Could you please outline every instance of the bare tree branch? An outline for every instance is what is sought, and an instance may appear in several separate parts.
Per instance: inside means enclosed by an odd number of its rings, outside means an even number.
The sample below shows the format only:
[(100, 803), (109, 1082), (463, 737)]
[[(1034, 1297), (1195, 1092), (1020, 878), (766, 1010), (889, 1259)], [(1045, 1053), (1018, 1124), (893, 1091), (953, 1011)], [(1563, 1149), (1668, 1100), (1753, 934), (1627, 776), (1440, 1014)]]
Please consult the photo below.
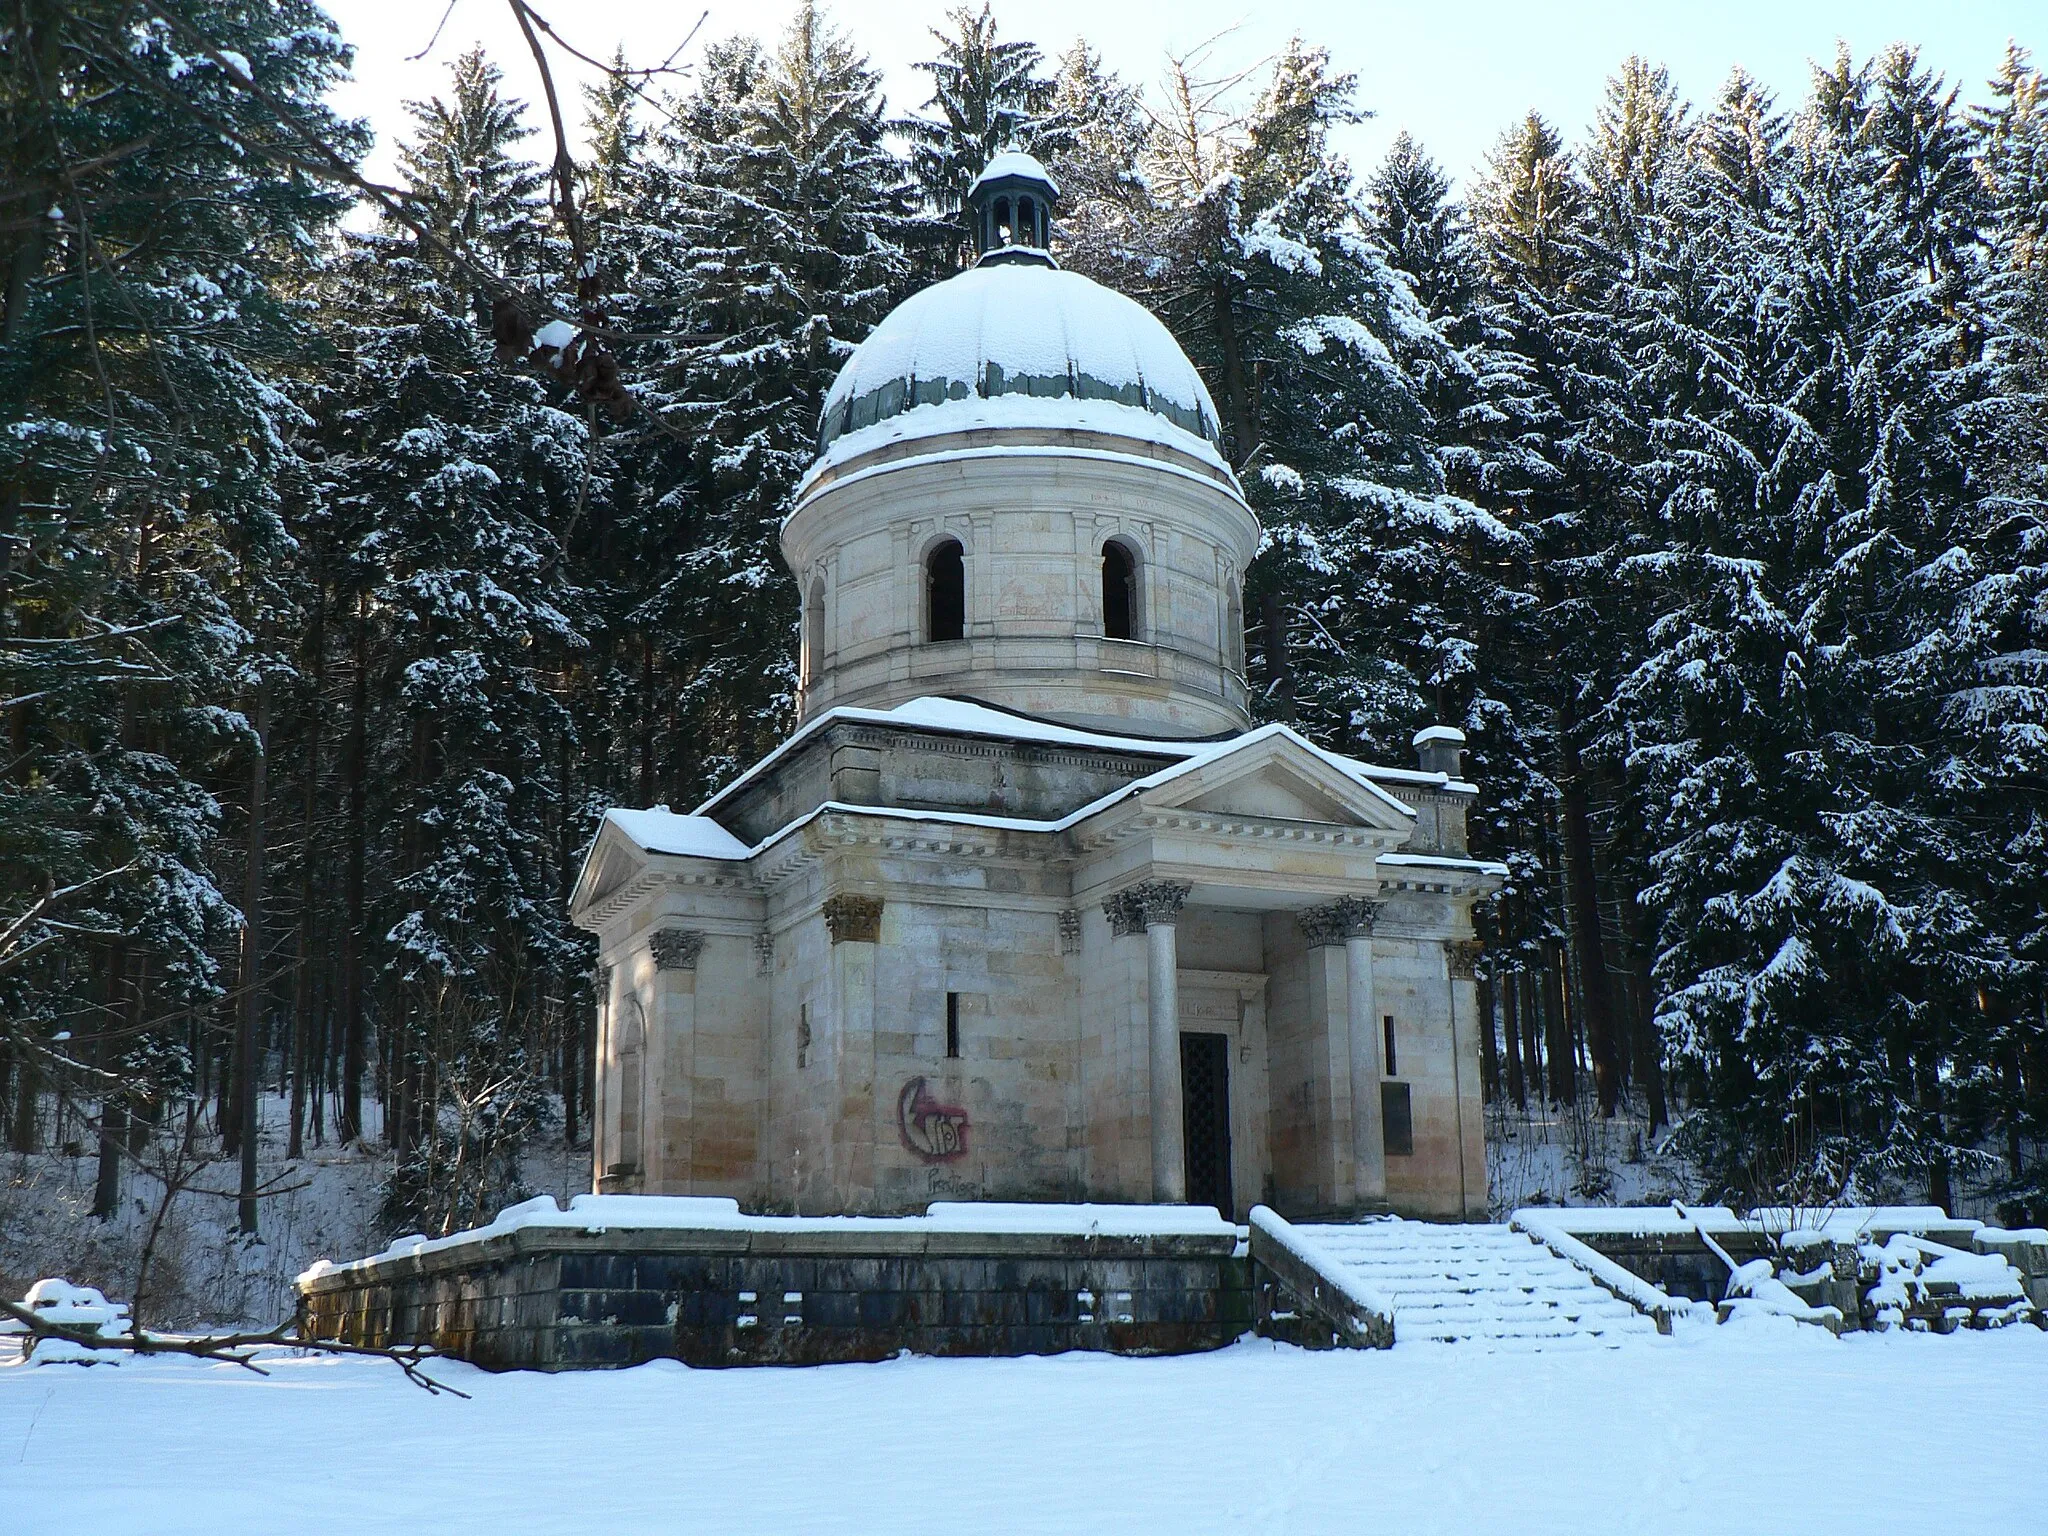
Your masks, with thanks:
[(297, 1337), (295, 1318), (264, 1331), (182, 1337), (136, 1331), (123, 1335), (108, 1335), (52, 1322), (26, 1306), (0, 1298), (0, 1315), (21, 1323), (34, 1340), (55, 1339), (87, 1349), (123, 1351), (139, 1355), (174, 1355), (227, 1361), (262, 1375), (270, 1374), (254, 1362), (255, 1354), (264, 1347), (287, 1347), (310, 1353), (388, 1360), (399, 1366), (408, 1379), (432, 1394), (447, 1393), (466, 1400), (470, 1395), (424, 1374), (420, 1363), (440, 1357), (431, 1347), (422, 1345), (366, 1346)]

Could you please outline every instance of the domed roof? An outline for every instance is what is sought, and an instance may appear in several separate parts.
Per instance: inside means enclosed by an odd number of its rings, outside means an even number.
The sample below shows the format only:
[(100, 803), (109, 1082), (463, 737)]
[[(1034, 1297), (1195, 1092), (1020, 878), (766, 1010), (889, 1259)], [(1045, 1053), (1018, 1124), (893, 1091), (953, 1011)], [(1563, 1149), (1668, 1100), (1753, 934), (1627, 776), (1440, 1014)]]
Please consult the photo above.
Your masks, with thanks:
[(1053, 197), (1058, 197), (1058, 186), (1041, 162), (1027, 153), (1006, 149), (992, 157), (970, 188), (969, 199), (983, 186), (1010, 179), (1038, 182)]
[(1016, 412), (1018, 425), (1069, 425), (1170, 443), (1179, 435), (1184, 450), (1219, 464), (1213, 446), (1220, 436), (1215, 407), (1195, 368), (1163, 324), (1143, 306), (1081, 275), (1035, 264), (985, 264), (923, 290), (900, 305), (852, 352), (828, 394), (820, 423), (821, 453), (846, 435), (887, 423), (891, 440), (1004, 424), (1003, 397), (1029, 397), (1031, 409)]

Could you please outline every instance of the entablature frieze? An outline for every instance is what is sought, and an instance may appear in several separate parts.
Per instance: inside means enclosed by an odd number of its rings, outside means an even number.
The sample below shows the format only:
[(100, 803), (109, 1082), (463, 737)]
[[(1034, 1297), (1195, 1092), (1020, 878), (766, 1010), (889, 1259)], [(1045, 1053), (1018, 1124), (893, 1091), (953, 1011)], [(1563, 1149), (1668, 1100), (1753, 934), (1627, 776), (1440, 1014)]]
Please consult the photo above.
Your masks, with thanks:
[(1085, 768), (1126, 775), (1132, 781), (1159, 772), (1172, 759), (1125, 756), (1084, 748), (1048, 745), (1026, 740), (994, 739), (941, 735), (908, 725), (896, 727), (868, 724), (838, 726), (828, 733), (833, 743), (924, 752), (936, 755), (977, 759), (1010, 758), (1038, 765)]

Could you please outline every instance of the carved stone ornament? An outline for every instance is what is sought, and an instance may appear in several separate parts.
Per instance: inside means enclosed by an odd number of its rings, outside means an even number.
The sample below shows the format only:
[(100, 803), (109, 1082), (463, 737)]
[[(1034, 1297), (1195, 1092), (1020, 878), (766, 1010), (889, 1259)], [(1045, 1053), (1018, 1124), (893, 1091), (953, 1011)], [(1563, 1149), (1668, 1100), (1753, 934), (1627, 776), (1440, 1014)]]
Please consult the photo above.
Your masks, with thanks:
[(1152, 925), (1170, 926), (1176, 923), (1180, 912), (1192, 889), (1191, 883), (1154, 880), (1140, 883), (1106, 899), (1102, 905), (1111, 922), (1113, 935), (1119, 937), (1145, 932)]
[(598, 964), (592, 973), (592, 984), (593, 996), (600, 1009), (608, 1002), (610, 996), (613, 967), (607, 964)]
[(756, 974), (762, 976), (771, 975), (773, 968), (775, 943), (773, 934), (765, 932), (755, 935), (753, 942), (756, 962)]
[(1478, 940), (1459, 940), (1446, 944), (1446, 957), (1450, 977), (1457, 980), (1476, 980), (1476, 967), (1485, 946)]
[(880, 897), (840, 894), (827, 899), (823, 904), (822, 910), (833, 944), (850, 942), (875, 943), (879, 942), (879, 929), (884, 903)]
[(1348, 896), (1327, 904), (1305, 909), (1298, 915), (1298, 923), (1310, 946), (1317, 947), (1340, 944), (1349, 938), (1367, 936), (1373, 933), (1382, 903), (1355, 896)]
[(1079, 909), (1069, 908), (1059, 912), (1059, 952), (1064, 955), (1079, 953), (1081, 947), (1081, 915)]
[(695, 971), (705, 936), (701, 931), (678, 929), (666, 929), (654, 932), (649, 939), (649, 949), (657, 971), (684, 970)]

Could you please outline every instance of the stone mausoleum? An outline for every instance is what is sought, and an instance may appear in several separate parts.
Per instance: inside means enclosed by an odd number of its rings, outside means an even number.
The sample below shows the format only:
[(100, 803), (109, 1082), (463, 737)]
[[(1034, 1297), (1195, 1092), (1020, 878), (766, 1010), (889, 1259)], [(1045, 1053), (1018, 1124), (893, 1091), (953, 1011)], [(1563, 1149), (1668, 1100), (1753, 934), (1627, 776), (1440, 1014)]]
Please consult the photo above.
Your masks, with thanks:
[(938, 1200), (1197, 1202), (1238, 1220), (1258, 1201), (1294, 1218), (1386, 1210), (1449, 1217), (1484, 1214), (1486, 1193), (1470, 908), (1501, 871), (1468, 855), (1460, 734), (1442, 727), (1418, 735), (1419, 767), (1377, 767), (1325, 751), (1284, 726), (1250, 728), (1241, 584), (1261, 531), (1224, 459), (1212, 400), (1164, 326), (1141, 306), (1057, 265), (1046, 249), (1056, 188), (1035, 160), (1008, 153), (973, 188), (978, 265), (906, 301), (850, 356), (826, 402), (817, 457), (781, 537), (802, 595), (800, 728), (779, 748), (686, 816), (661, 808), (609, 812), (573, 892), (574, 919), (601, 940), (594, 1180), (598, 1192), (731, 1196), (746, 1210), (815, 1214), (912, 1212)]

